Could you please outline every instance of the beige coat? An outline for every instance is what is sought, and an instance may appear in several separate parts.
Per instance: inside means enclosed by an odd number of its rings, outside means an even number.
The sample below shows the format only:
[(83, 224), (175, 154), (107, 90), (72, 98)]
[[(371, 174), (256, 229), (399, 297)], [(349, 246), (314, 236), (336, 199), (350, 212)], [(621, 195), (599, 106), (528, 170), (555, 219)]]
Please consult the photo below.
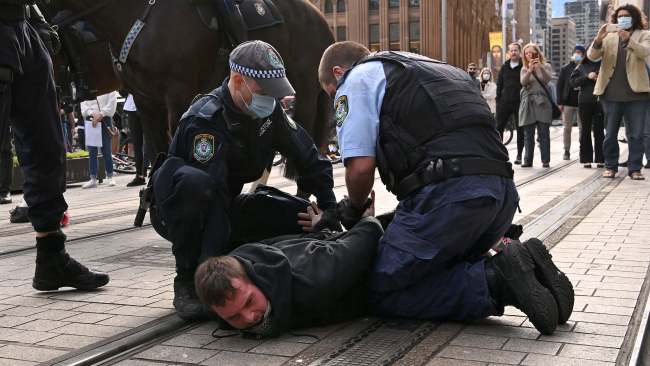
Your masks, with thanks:
[(535, 73), (542, 83), (538, 82), (532, 75), (528, 75), (528, 68), (522, 67), (520, 75), (522, 87), (520, 91), (520, 97), (521, 99), (519, 111), (519, 126), (525, 126), (538, 122), (551, 124), (552, 118), (552, 106), (545, 90), (550, 82), (552, 73), (552, 69), (549, 64), (545, 64), (535, 72)]
[[(650, 55), (650, 32), (645, 30), (635, 30), (630, 37), (627, 48), (626, 66), (628, 81), (632, 90), (637, 93), (650, 92), (650, 86), (648, 74), (645, 64), (645, 58)], [(617, 59), (619, 38), (617, 33), (610, 33), (604, 38), (600, 50), (591, 46), (588, 51), (588, 57), (592, 60), (602, 57), (602, 61), (598, 78), (594, 90), (594, 95), (603, 95), (608, 84), (613, 74)]]

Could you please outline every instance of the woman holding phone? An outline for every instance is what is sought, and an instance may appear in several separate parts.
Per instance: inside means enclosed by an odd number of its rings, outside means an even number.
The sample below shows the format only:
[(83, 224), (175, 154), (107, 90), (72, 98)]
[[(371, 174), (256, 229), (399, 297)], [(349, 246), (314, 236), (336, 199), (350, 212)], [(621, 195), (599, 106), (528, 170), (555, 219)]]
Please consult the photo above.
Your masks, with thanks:
[(552, 105), (548, 95), (548, 84), (552, 76), (552, 68), (546, 61), (538, 46), (532, 42), (523, 47), (523, 65), (520, 76), (522, 87), (520, 94), (521, 98), (519, 113), (519, 125), (524, 128), (525, 148), (524, 161), (521, 167), (532, 167), (533, 163), (535, 139), (535, 129), (538, 134), (542, 166), (548, 169), (550, 162), (550, 126), (552, 119)]
[(628, 176), (635, 181), (645, 179), (641, 172), (644, 149), (643, 137), (646, 107), (650, 97), (650, 84), (645, 62), (646, 57), (650, 55), (650, 32), (644, 30), (643, 14), (635, 5), (626, 4), (617, 8), (612, 14), (610, 23), (602, 26), (588, 51), (588, 57), (592, 60), (602, 59), (593, 94), (599, 97), (606, 116), (606, 129), (603, 147), (606, 169), (602, 177), (614, 178), (618, 172), (619, 147), (617, 138), (622, 118), (625, 117), (629, 151), (628, 164)]

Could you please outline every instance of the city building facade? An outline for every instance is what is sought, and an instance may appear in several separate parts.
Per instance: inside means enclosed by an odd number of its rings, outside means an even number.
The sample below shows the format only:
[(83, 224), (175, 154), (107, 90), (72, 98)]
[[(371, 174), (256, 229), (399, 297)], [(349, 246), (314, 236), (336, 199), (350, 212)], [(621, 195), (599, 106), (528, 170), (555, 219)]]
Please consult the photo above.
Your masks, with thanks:
[(551, 45), (549, 57), (553, 69), (557, 74), (562, 66), (568, 63), (571, 59), (575, 45), (576, 45), (576, 24), (571, 17), (562, 17), (552, 18), (551, 23)]
[(590, 44), (597, 33), (600, 25), (600, 8), (597, 0), (576, 0), (564, 3), (565, 15), (566, 17), (570, 17), (575, 23), (576, 27), (576, 36), (577, 42), (586, 46)]

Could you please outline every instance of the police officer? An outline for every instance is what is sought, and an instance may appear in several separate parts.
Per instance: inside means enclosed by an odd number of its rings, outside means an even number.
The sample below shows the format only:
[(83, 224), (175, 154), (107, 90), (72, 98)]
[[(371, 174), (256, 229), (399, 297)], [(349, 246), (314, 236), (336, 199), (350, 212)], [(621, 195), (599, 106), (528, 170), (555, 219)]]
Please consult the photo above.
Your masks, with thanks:
[(349, 226), (361, 216), (373, 186), (376, 166), (382, 180), (399, 201), (394, 218), (381, 239), (370, 285), (370, 301), (377, 315), (460, 320), (503, 314), (504, 305), (514, 305), (523, 310), (541, 333), (552, 333), (558, 324), (567, 320), (573, 304), (573, 293), (571, 283), (553, 264), (544, 246), (538, 241), (508, 245), (502, 252), (488, 260), (483, 256), (509, 229), (519, 200), (506, 150), (500, 141), (490, 110), (470, 76), (462, 70), (422, 56), (403, 52), (381, 52), (370, 55), (366, 47), (354, 42), (340, 42), (329, 47), (323, 55), (319, 69), (319, 79), (324, 90), (335, 96), (335, 115), (349, 198), (338, 203), (342, 224)]
[(251, 41), (242, 44), (232, 51), (229, 58), (231, 72), (220, 87), (195, 101), (183, 116), (170, 146), (169, 157), (153, 176), (153, 190), (152, 221), (160, 234), (172, 242), (176, 263), (177, 275), (174, 282), (174, 307), (183, 319), (194, 319), (202, 317), (204, 312), (194, 290), (193, 275), (199, 262), (209, 257), (228, 253), (233, 240), (251, 241), (287, 233), (296, 233), (302, 231), (297, 222), (297, 213), (306, 209), (308, 202), (296, 202), (264, 187), (262, 192), (251, 195), (240, 195), (243, 185), (259, 178), (272, 161), (277, 150), (297, 163), (299, 172), (297, 182), (299, 190), (316, 195), (320, 209), (331, 211), (335, 206), (331, 163), (320, 155), (310, 136), (285, 113), (277, 100), (295, 92), (286, 77), (284, 64), (278, 52), (270, 45), (261, 41)]
[[(66, 286), (87, 290), (98, 288), (109, 282), (108, 275), (91, 271), (71, 258), (66, 252), (64, 245), (66, 237), (60, 230), (60, 221), (67, 206), (63, 196), (65, 189), (65, 153), (54, 84), (51, 58), (45, 45), (51, 44), (49, 39), (41, 39), (37, 29), (26, 21), (38, 13), (31, 0), (0, 0), (0, 121), (11, 121), (15, 142), (15, 148), (25, 177), (24, 198), (29, 207), (28, 215), (36, 232), (36, 268), (32, 286), (37, 290), (50, 291)], [(46, 23), (40, 19), (35, 24), (47, 34)], [(6, 129), (0, 127), (0, 135)]]

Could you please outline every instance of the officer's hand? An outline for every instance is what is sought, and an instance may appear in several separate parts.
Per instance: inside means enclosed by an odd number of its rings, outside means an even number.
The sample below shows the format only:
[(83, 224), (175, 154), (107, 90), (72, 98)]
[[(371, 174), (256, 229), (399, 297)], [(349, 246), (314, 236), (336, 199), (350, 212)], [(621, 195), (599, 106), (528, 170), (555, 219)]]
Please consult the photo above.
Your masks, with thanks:
[(372, 189), (370, 198), (371, 200), (370, 206), (366, 209), (362, 215), (362, 217), (366, 217), (375, 216), (375, 191), (373, 190)]
[(373, 200), (369, 197), (363, 208), (359, 209), (353, 206), (349, 198), (347, 196), (337, 204), (337, 214), (339, 218), (342, 225), (348, 230), (352, 228), (362, 217), (364, 213), (372, 204)]
[(310, 206), (307, 207), (307, 213), (298, 213), (298, 225), (300, 225), (305, 232), (314, 232), (314, 226), (321, 220), (322, 216), (322, 211), (312, 202)]

